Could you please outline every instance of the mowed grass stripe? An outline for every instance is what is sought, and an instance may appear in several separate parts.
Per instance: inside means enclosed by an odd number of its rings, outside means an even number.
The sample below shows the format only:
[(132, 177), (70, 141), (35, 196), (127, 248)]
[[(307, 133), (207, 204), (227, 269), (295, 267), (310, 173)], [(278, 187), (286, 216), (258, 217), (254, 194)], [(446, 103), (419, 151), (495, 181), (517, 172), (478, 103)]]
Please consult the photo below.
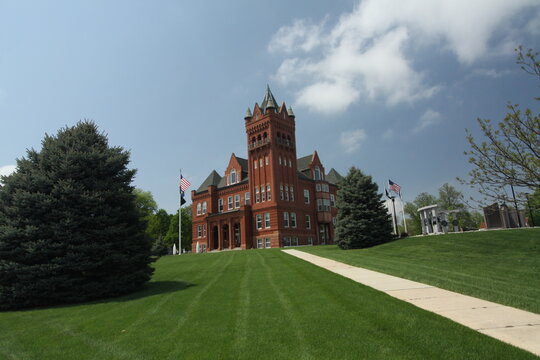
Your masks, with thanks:
[(367, 249), (343, 251), (334, 246), (304, 247), (300, 250), (349, 264), (420, 282), (533, 312), (540, 313), (540, 241), (540, 229), (521, 229), (517, 230), (495, 231), (408, 238)]
[[(81, 305), (28, 311), (23, 318), (19, 312), (0, 312), (0, 343), (11, 338), (14, 345), (0, 350), (0, 358), (63, 359), (163, 359), (170, 358), (193, 359), (356, 359), (534, 359), (533, 355), (505, 344), (342, 277), (285, 254), (278, 249), (269, 249), (164, 257), (157, 262), (153, 281), (157, 284), (130, 296)], [(83, 337), (61, 336), (61, 331), (50, 331), (46, 325), (50, 321), (64, 330), (74, 332)], [(82, 314), (93, 315), (90, 323)], [(129, 327), (125, 333), (120, 331), (136, 322), (136, 326)]]

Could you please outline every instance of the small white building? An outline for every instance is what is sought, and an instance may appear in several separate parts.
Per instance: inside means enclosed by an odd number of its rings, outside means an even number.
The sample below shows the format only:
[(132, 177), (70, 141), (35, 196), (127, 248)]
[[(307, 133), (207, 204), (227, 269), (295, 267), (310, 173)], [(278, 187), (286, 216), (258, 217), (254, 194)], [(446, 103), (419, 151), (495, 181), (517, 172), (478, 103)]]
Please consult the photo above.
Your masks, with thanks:
[(448, 218), (447, 211), (440, 209), (437, 204), (424, 207), (418, 209), (420, 216), (422, 227), (422, 233), (425, 235), (437, 234), (448, 233)]

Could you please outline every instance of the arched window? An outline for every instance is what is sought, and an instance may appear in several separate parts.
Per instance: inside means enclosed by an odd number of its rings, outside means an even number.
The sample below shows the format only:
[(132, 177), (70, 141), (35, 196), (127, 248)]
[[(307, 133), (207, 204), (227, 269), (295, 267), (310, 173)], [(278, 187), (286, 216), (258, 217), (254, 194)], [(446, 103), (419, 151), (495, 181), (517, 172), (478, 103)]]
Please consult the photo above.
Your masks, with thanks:
[(263, 134), (263, 139), (266, 139), (267, 138), (267, 134), (265, 131)]
[(259, 134), (257, 138), (258, 141), (261, 141), (261, 135)]
[(205, 202), (207, 201), (203, 202), (202, 207), (202, 214), (206, 214), (207, 210), (207, 202)]
[(237, 181), (236, 171), (237, 170), (233, 169), (230, 172), (230, 183), (231, 185), (236, 183)]
[(321, 180), (321, 174), (320, 169), (317, 165), (314, 169), (314, 180)]
[(197, 215), (201, 215), (201, 203), (198, 203), (197, 206)]

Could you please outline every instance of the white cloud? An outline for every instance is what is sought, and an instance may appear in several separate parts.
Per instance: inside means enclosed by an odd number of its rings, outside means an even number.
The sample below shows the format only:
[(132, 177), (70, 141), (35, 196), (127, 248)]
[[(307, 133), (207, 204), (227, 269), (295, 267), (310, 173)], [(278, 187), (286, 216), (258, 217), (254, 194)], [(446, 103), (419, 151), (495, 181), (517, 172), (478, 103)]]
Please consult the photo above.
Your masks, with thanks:
[(495, 78), (499, 78), (512, 72), (509, 70), (498, 71), (494, 69), (488, 69), (480, 68), (478, 69), (474, 69), (471, 74), (472, 76), (487, 77)]
[(428, 127), (436, 124), (440, 122), (442, 118), (441, 114), (438, 112), (431, 109), (427, 109), (421, 117), (417, 125), (413, 130), (413, 133), (417, 133), (423, 130)]
[(472, 2), (464, 0), (449, 1), (445, 0), (413, 0), (398, 2), (391, 0), (366, 0), (359, 3), (352, 12), (344, 14), (333, 27), (327, 29), (326, 19), (315, 25), (304, 20), (295, 20), (292, 25), (280, 28), (272, 38), (268, 46), (270, 52), (288, 54), (275, 74), (274, 79), (284, 85), (294, 84), (299, 87), (297, 98), (299, 105), (311, 109), (328, 113), (342, 111), (352, 104), (362, 99), (373, 101), (383, 101), (390, 106), (430, 98), (443, 87), (439, 84), (430, 84), (425, 73), (415, 68), (412, 53), (420, 47), (442, 49), (452, 53), (464, 66), (490, 54), (489, 45), (493, 34), (503, 28), (507, 30), (497, 44), (491, 45), (493, 53), (510, 44), (510, 37), (521, 31), (527, 31), (526, 27), (522, 29), (512, 28), (510, 18), (522, 11), (539, 12), (540, 6), (537, 0), (480, 0)]
[(320, 44), (320, 34), (323, 24), (315, 25), (303, 19), (295, 19), (292, 25), (281, 27), (273, 37), (268, 45), (268, 51), (272, 53), (275, 52), (291, 52), (297, 49), (300, 49), (307, 52), (312, 50)]
[(348, 131), (342, 133), (340, 139), (340, 143), (345, 149), (345, 153), (350, 153), (354, 152), (359, 149), (362, 143), (367, 137), (365, 130), (361, 129), (354, 130)]
[(16, 169), (16, 165), (7, 165), (3, 166), (0, 166), (0, 176), (5, 176), (9, 175), (15, 171)]

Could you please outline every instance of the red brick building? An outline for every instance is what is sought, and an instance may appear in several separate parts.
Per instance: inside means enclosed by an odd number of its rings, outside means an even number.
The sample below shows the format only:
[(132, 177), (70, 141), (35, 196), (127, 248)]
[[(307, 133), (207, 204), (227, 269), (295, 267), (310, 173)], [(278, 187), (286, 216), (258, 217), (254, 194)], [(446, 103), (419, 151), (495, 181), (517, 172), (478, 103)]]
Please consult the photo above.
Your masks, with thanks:
[(191, 192), (192, 202), (193, 239), (192, 250), (197, 252), (197, 243), (201, 251), (239, 248), (243, 249), (325, 244), (333, 243), (335, 218), (337, 214), (336, 203), (337, 186), (342, 177), (334, 168), (326, 174), (317, 152), (297, 159), (295, 131), (295, 116), (291, 108), (286, 109), (285, 102), (279, 108), (271, 91), (267, 88), (262, 104), (255, 104), (253, 112), (248, 108), (245, 117), (246, 142), (248, 153), (248, 159), (238, 157), (233, 153), (222, 177), (214, 169), (199, 188)]

